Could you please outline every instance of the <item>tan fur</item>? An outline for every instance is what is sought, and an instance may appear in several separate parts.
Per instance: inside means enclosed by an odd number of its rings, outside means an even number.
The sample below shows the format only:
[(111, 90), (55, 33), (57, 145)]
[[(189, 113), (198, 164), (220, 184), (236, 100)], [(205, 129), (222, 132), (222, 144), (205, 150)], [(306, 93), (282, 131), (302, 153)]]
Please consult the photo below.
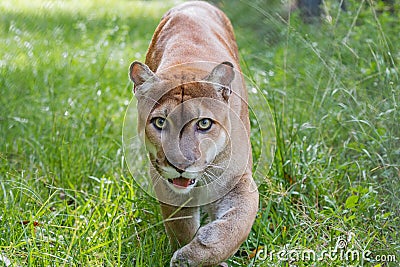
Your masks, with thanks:
[[(130, 77), (135, 84), (135, 94), (138, 100), (139, 123), (138, 127), (148, 149), (151, 162), (150, 171), (155, 192), (160, 202), (167, 233), (173, 247), (177, 249), (171, 260), (171, 266), (215, 266), (232, 256), (247, 237), (250, 231), (258, 209), (258, 192), (251, 173), (251, 148), (249, 140), (249, 124), (247, 104), (247, 93), (240, 70), (237, 47), (230, 21), (218, 8), (201, 1), (194, 1), (182, 4), (172, 9), (165, 14), (155, 32), (147, 53), (145, 64), (133, 62), (130, 68)], [(204, 131), (199, 128), (200, 118), (208, 118), (213, 122), (211, 127)], [(209, 223), (200, 226), (200, 209), (209, 212)], [(196, 184), (182, 188), (174, 185), (178, 177)], [(165, 118), (167, 125), (162, 130), (156, 127), (154, 119)]]

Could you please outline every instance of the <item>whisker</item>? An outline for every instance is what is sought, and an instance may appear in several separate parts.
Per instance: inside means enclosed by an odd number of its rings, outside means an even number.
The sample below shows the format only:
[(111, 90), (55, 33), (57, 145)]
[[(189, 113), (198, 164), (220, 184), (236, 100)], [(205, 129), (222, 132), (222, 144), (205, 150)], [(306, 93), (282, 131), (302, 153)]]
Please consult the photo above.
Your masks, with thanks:
[(222, 180), (225, 179), (223, 175), (220, 173), (221, 174), (213, 173), (210, 171), (210, 173), (213, 177), (213, 180), (219, 182), (220, 185), (224, 184), (226, 183), (221, 183)]
[(152, 176), (153, 183), (153, 187), (155, 187), (158, 183), (162, 181), (163, 177), (157, 172)]
[(210, 174), (206, 172), (204, 172), (202, 177), (206, 185), (212, 182), (212, 180), (213, 176)]
[(204, 173), (204, 177), (206, 178), (205, 181), (206, 179), (206, 184), (208, 184), (212, 182), (215, 182), (222, 186), (225, 184), (221, 182), (223, 178), (221, 177), (223, 176), (217, 175), (211, 172), (211, 170), (206, 170)]

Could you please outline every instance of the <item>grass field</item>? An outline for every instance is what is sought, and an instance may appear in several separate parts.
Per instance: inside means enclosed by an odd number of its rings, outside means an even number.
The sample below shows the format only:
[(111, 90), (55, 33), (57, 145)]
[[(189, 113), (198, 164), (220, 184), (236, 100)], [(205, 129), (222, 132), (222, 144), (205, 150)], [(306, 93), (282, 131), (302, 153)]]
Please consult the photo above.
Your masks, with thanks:
[[(127, 73), (130, 62), (136, 59), (143, 60), (151, 36), (163, 13), (179, 1), (42, 1), (2, 0), (0, 7), (0, 266), (168, 266), (172, 252), (165, 235), (157, 202), (139, 189), (125, 165), (121, 137), (125, 111), (132, 95)], [(270, 170), (256, 179), (264, 180), (259, 189), (261, 196), (259, 213), (250, 235), (237, 254), (228, 261), (230, 266), (398, 266), (400, 262), (400, 79), (399, 75), (400, 49), (400, 2), (395, 0), (393, 13), (387, 11), (384, 5), (371, 0), (349, 0), (346, 13), (340, 10), (336, 1), (325, 1), (326, 16), (320, 23), (305, 24), (296, 12), (282, 18), (273, 4), (267, 6), (264, 1), (226, 1), (215, 1), (231, 18), (236, 31), (244, 72), (264, 94), (270, 105), (276, 125), (276, 152)], [(258, 152), (257, 142), (253, 141), (254, 150)], [(257, 132), (253, 130), (253, 140), (257, 140)], [(256, 113), (267, 112), (260, 107)]]

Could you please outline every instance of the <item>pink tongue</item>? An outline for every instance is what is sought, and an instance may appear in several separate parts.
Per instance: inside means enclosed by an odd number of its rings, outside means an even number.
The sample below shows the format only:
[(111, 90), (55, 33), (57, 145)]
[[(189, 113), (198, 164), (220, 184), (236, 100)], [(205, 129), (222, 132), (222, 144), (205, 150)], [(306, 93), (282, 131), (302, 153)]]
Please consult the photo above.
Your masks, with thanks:
[(185, 188), (188, 187), (191, 180), (191, 179), (184, 178), (180, 177), (182, 178), (176, 178), (172, 180), (173, 184), (178, 186), (185, 187)]

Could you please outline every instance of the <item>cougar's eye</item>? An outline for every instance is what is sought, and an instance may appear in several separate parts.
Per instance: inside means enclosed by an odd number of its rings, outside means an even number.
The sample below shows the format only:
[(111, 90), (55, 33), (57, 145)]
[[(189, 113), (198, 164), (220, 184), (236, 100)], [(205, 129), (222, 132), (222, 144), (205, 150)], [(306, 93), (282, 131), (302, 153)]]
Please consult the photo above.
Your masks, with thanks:
[(159, 117), (155, 117), (157, 118), (153, 118), (151, 122), (154, 126), (155, 127), (159, 130), (162, 130), (165, 126), (166, 122), (165, 118)]
[(211, 119), (205, 118), (203, 119), (202, 119), (197, 122), (197, 126), (199, 130), (205, 131), (210, 129), (213, 123)]

